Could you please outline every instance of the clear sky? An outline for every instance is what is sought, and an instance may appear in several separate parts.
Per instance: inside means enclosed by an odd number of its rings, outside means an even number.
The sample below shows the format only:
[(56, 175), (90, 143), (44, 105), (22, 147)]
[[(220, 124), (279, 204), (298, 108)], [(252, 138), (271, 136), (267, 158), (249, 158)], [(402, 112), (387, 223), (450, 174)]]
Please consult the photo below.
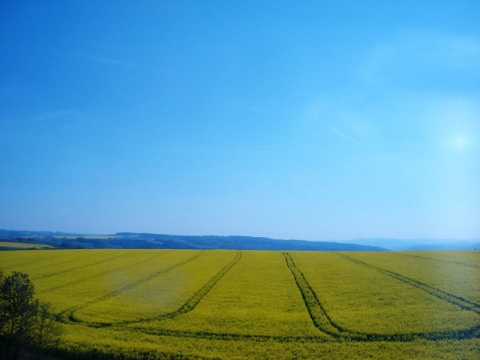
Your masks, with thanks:
[(0, 228), (96, 233), (125, 231), (205, 235), (245, 235), (314, 240), (341, 240), (366, 237), (479, 239), (480, 233), (480, 1), (319, 1), (25, 1), (1, 0), (0, 5)]

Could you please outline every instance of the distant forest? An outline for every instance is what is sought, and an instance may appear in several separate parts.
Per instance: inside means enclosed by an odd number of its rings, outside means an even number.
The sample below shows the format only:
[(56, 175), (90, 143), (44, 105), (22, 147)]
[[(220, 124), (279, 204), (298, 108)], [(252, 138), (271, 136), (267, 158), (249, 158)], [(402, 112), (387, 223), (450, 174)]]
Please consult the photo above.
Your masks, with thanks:
[(322, 251), (386, 251), (383, 247), (334, 242), (294, 240), (279, 240), (262, 237), (234, 236), (190, 236), (124, 232), (111, 235), (92, 235), (55, 232), (18, 231), (0, 230), (0, 241), (15, 242), (34, 245), (39, 244), (52, 246), (56, 248), (71, 249), (101, 249), (105, 248), (118, 249), (225, 249), (252, 250), (277, 250)]

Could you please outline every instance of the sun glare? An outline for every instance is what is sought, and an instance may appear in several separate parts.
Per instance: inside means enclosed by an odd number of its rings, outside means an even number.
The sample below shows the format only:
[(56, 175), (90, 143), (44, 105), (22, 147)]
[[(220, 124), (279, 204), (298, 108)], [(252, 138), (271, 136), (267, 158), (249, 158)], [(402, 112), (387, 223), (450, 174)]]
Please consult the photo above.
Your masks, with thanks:
[(472, 146), (472, 141), (468, 136), (461, 134), (457, 134), (450, 139), (449, 144), (452, 149), (459, 151), (463, 151), (467, 149)]

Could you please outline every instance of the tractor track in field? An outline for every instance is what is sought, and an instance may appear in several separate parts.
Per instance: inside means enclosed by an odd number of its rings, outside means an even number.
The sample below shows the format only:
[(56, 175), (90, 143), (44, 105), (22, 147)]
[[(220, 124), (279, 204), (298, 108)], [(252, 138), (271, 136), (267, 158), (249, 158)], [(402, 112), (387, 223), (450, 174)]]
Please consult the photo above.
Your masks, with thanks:
[[(460, 339), (470, 339), (480, 337), (480, 324), (466, 329), (455, 330), (440, 332), (419, 332), (392, 334), (382, 334), (359, 332), (351, 331), (336, 324), (328, 314), (319, 300), (315, 292), (309, 284), (304, 275), (296, 265), (288, 252), (283, 253), (286, 260), (287, 264), (293, 275), (304, 300), (305, 305), (314, 324), (320, 331), (329, 335), (338, 341), (358, 341), (363, 342), (367, 341), (409, 342), (417, 339), (434, 340), (451, 339), (455, 340)], [(344, 255), (336, 254), (350, 261), (357, 260)], [(376, 270), (381, 269), (371, 266)], [(324, 320), (327, 319), (328, 323)]]
[(443, 259), (439, 259), (410, 254), (404, 253), (393, 253), (397, 255), (410, 257), (417, 258), (423, 260), (425, 260), (441, 262), (458, 265), (471, 268), (480, 269), (480, 265), (471, 264), (463, 262), (457, 261), (451, 261)]
[[(128, 264), (121, 266), (115, 268), (98, 274), (93, 275), (89, 277), (84, 277), (78, 280), (63, 283), (59, 285), (49, 288), (38, 291), (39, 294), (47, 293), (62, 288), (69, 287), (67, 286), (78, 284), (78, 283), (90, 280), (107, 275), (107, 274), (116, 272), (117, 271), (123, 269), (143, 263), (147, 261), (150, 261), (165, 254), (170, 251), (165, 251), (150, 257), (146, 259), (143, 259), (134, 263)], [(127, 253), (131, 254), (132, 252)]]
[(89, 323), (93, 326), (98, 327), (102, 327), (124, 325), (143, 323), (149, 321), (170, 319), (187, 313), (193, 310), (200, 302), (222, 278), (232, 268), (239, 262), (242, 257), (242, 251), (237, 249), (235, 258), (225, 266), (216, 274), (177, 310), (169, 313), (130, 321), (122, 321), (107, 323)]
[[(53, 259), (49, 257), (38, 259), (38, 260), (20, 264), (15, 266), (17, 266), (32, 265), (42, 262), (46, 261), (50, 263), (36, 267), (33, 271), (25, 270), (25, 272), (30, 273), (32, 273), (39, 270), (39, 269), (66, 264), (72, 262), (72, 260), (68, 260), (64, 260), (64, 254), (63, 252), (68, 251), (73, 251), (71, 250), (46, 250), (49, 252), (55, 252), (55, 254), (59, 256), (57, 256)], [(86, 254), (83, 256), (78, 257), (74, 260), (76, 261), (81, 260), (88, 257), (92, 256), (92, 254)], [(56, 263), (52, 263), (53, 260), (58, 259), (62, 259), (65, 261), (58, 262)], [(43, 277), (41, 276), (40, 276), (36, 278), (32, 278), (32, 280), (34, 280)]]
[(91, 305), (96, 304), (109, 299), (117, 296), (129, 290), (154, 279), (157, 277), (169, 272), (194, 260), (204, 253), (204, 251), (197, 252), (191, 257), (173, 265), (149, 275), (139, 280), (124, 286), (117, 290), (113, 291), (98, 298), (94, 300), (89, 301), (81, 305), (70, 308), (65, 310), (61, 312), (57, 315), (57, 320), (64, 322), (68, 322), (85, 323), (81, 320), (75, 318), (74, 313), (77, 311), (87, 307)]
[[(314, 325), (319, 331), (319, 336), (311, 335), (298, 336), (292, 335), (271, 335), (231, 333), (188, 330), (174, 330), (158, 328), (148, 327), (146, 321), (168, 319), (177, 317), (193, 310), (214, 287), (242, 258), (242, 251), (237, 251), (234, 259), (227, 264), (177, 310), (167, 314), (159, 315), (149, 318), (107, 323), (88, 322), (75, 318), (75, 312), (86, 307), (109, 299), (192, 261), (199, 257), (203, 252), (198, 253), (191, 257), (98, 298), (79, 306), (73, 307), (62, 312), (57, 316), (57, 320), (66, 323), (74, 323), (93, 328), (108, 327), (113, 331), (120, 331), (127, 330), (157, 336), (184, 338), (196, 338), (209, 340), (265, 342), (269, 341), (284, 342), (402, 342), (408, 342), (421, 339), (431, 341), (476, 339), (480, 338), (480, 324), (467, 329), (432, 332), (420, 332), (389, 334), (363, 333), (351, 331), (336, 324), (325, 310), (317, 295), (308, 282), (304, 274), (297, 266), (288, 252), (282, 253), (289, 269), (301, 294), (307, 310)], [(394, 272), (371, 265), (342, 254), (337, 254), (344, 259), (392, 277), (429, 293), (437, 297), (449, 295), (448, 300), (442, 297), (440, 299), (450, 302), (455, 300), (460, 301), (455, 295), (443, 292), (428, 285)], [(125, 325), (134, 325), (126, 328)]]
[[(84, 268), (90, 266), (99, 264), (124, 255), (119, 255), (121, 256), (116, 256), (111, 258), (98, 261), (94, 263), (75, 267), (76, 268), (71, 268), (39, 276), (33, 277), (32, 280), (36, 280), (55, 276), (72, 271)], [(80, 260), (94, 256), (95, 257), (104, 253), (108, 250), (104, 250), (102, 251), (97, 251), (93, 254), (87, 254), (81, 257), (75, 258), (74, 262), (78, 262)], [(43, 267), (49, 267), (56, 266), (69, 263), (72, 263), (72, 259), (54, 264), (48, 264), (43, 266), (36, 269), (37, 270)], [(67, 251), (69, 250), (64, 250)]]
[(247, 334), (229, 333), (222, 333), (203, 331), (192, 331), (172, 330), (145, 328), (132, 328), (131, 331), (139, 332), (150, 335), (175, 337), (184, 338), (193, 338), (213, 340), (238, 341), (246, 341), (265, 342), (269, 341), (288, 342), (331, 342), (331, 340), (317, 336), (294, 336)]
[[(167, 336), (181, 338), (196, 338), (212, 340), (235, 341), (249, 341), (264, 342), (268, 341), (287, 342), (322, 342), (320, 343), (333, 342), (402, 342), (402, 343), (415, 341), (420, 339), (429, 341), (448, 340), (462, 340), (480, 338), (480, 325), (469, 328), (461, 330), (444, 332), (425, 332), (392, 334), (356, 333), (352, 333), (348, 336), (336, 338), (332, 337), (309, 336), (279, 335), (244, 334), (201, 331), (174, 330), (155, 328), (147, 328), (139, 327), (129, 328), (130, 331), (139, 332), (144, 334), (160, 336)], [(118, 330), (124, 330), (123, 327)]]
[(344, 329), (334, 323), (319, 300), (316, 294), (306, 279), (304, 275), (295, 264), (291, 256), (288, 252), (284, 252), (283, 255), (287, 265), (293, 276), (296, 284), (300, 292), (311, 319), (315, 327), (322, 332), (331, 336), (334, 338), (339, 339), (344, 331)]
[(84, 269), (93, 266), (95, 266), (109, 262), (128, 255), (132, 254), (135, 250), (134, 251), (124, 252), (123, 254), (105, 259), (104, 259), (85, 265), (67, 269), (60, 271), (44, 275), (33, 279), (34, 280), (38, 279), (42, 279), (60, 275), (74, 271)]
[(480, 305), (474, 301), (449, 293), (437, 288), (414, 279), (389, 270), (381, 268), (343, 254), (337, 254), (338, 256), (358, 265), (371, 269), (417, 288), (444, 301), (446, 301), (465, 310), (471, 311), (480, 314)]
[[(15, 261), (13, 260), (16, 267), (30, 266), (44, 261), (52, 261), (52, 258), (50, 257), (46, 257), (44, 258), (40, 258), (34, 261), (28, 261), (19, 263), (15, 263)], [(55, 252), (56, 255), (59, 255), (54, 257), (56, 260), (57, 256), (59, 258), (63, 258), (63, 256), (64, 255), (60, 254), (61, 250), (58, 250), (58, 252), (54, 250), (47, 250), (49, 252)], [(6, 267), (10, 267), (13, 265), (7, 265)], [(44, 267), (46, 266), (42, 266), (39, 268)], [(46, 251), (45, 250), (41, 250), (44, 251)], [(50, 266), (52, 265), (47, 265)], [(7, 263), (8, 264), (8, 260)]]
[(184, 314), (193, 310), (200, 302), (211, 290), (223, 277), (226, 273), (238, 263), (242, 257), (242, 250), (237, 250), (235, 258), (230, 262), (221, 270), (214, 276), (203, 286), (189, 299), (177, 310), (171, 313), (162, 315), (154, 318), (160, 320), (176, 317)]

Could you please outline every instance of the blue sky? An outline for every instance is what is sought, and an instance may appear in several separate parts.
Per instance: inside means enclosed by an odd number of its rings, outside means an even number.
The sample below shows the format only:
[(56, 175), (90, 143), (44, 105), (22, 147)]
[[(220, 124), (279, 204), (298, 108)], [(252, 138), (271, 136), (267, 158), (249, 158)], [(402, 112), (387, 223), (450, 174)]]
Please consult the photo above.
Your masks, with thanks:
[(247, 235), (314, 240), (342, 240), (366, 237), (479, 239), (480, 235), (480, 1), (16, 1), (1, 1), (0, 7), (0, 228), (97, 233), (125, 231), (183, 234)]

